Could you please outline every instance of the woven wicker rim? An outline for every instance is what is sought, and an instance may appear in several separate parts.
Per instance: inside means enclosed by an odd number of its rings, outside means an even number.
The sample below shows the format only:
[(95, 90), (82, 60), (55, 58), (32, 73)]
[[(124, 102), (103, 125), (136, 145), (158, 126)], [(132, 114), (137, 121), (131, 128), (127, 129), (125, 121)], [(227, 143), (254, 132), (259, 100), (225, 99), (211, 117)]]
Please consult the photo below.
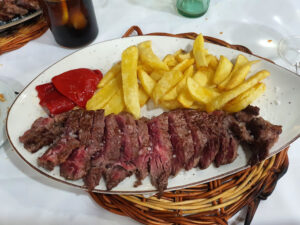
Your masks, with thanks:
[(18, 49), (22, 47), (28, 43), (28, 42), (37, 38), (44, 34), (48, 29), (47, 21), (46, 20), (43, 16), (38, 17), (26, 22), (9, 29), (8, 31), (3, 31), (5, 32), (1, 33), (0, 40), (0, 55), (4, 53)]

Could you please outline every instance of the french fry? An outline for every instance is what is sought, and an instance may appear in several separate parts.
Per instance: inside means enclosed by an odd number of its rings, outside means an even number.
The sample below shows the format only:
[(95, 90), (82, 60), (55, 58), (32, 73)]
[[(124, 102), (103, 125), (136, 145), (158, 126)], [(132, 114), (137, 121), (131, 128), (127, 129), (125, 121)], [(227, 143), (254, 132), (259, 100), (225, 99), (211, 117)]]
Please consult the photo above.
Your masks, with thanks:
[(147, 102), (149, 98), (149, 94), (148, 96), (144, 89), (140, 86), (139, 87), (139, 101), (140, 107), (143, 107)]
[(179, 54), (185, 53), (184, 52), (184, 50), (182, 49), (177, 50), (174, 54), (175, 60), (176, 58)]
[(95, 110), (103, 108), (110, 100), (121, 87), (122, 83), (121, 76), (117, 76), (110, 81), (101, 89), (94, 94), (91, 99), (89, 99), (86, 105), (86, 109), (89, 110)]
[(211, 69), (216, 70), (217, 66), (218, 66), (219, 62), (216, 56), (209, 54), (206, 55), (206, 59), (208, 66), (208, 67), (213, 68)]
[(113, 65), (109, 71), (105, 74), (99, 83), (98, 82), (97, 88), (101, 88), (105, 86), (108, 83), (121, 72), (121, 64), (119, 61), (117, 64)]
[(186, 108), (188, 108), (192, 106), (194, 102), (194, 100), (192, 96), (190, 94), (188, 89), (186, 88), (188, 87), (184, 87), (183, 90), (182, 90), (177, 98), (178, 102), (179, 102)]
[(233, 67), (233, 65), (230, 61), (229, 59), (222, 55), (221, 54), (220, 58), (218, 66), (217, 66), (215, 74), (213, 79), (213, 83), (215, 84), (219, 84), (224, 80), (225, 80), (228, 75), (229, 77), (229, 73), (230, 74)]
[(152, 95), (154, 103), (158, 104), (158, 101), (173, 87), (182, 79), (183, 75), (181, 71), (175, 70), (173, 71), (166, 71), (161, 79), (159, 80), (154, 88)]
[(122, 56), (121, 66), (122, 76), (122, 84), (124, 96), (124, 100), (127, 110), (135, 116), (135, 118), (139, 118), (140, 112), (139, 96), (138, 87), (137, 74), (138, 54), (138, 50), (136, 46), (132, 46), (123, 51)]
[(206, 104), (210, 102), (210, 101), (221, 94), (211, 88), (201, 87), (194, 79), (190, 78), (188, 78), (187, 81), (187, 85), (189, 92), (193, 98), (195, 100), (203, 104)]
[(266, 89), (266, 85), (263, 83), (259, 83), (247, 90), (225, 105), (223, 109), (226, 111), (231, 112), (236, 112), (240, 111), (244, 109), (249, 105), (256, 99), (263, 94)]
[(178, 95), (185, 86), (186, 84), (186, 80), (187, 78), (192, 76), (193, 74), (193, 65), (191, 65), (184, 73), (183, 78), (182, 80), (178, 82), (178, 84), (169, 91), (162, 99), (162, 100), (166, 101), (175, 100)]
[(171, 54), (168, 54), (168, 56), (167, 54), (163, 60), (164, 64), (165, 63), (170, 67), (175, 67), (173, 66), (177, 65), (178, 62), (177, 61), (175, 58), (175, 56)]
[(182, 105), (176, 100), (172, 100), (170, 101), (161, 101), (160, 104), (163, 108), (165, 108), (169, 110), (177, 109), (178, 108), (182, 108)]
[(205, 55), (206, 55), (206, 53), (204, 47), (204, 39), (202, 35), (203, 34), (199, 34), (195, 40), (194, 42), (193, 49), (193, 53), (196, 63), (196, 64), (198, 68), (202, 66), (206, 67), (208, 66)]
[(207, 81), (206, 85), (212, 85), (213, 83), (214, 73), (215, 73), (213, 69), (209, 67), (200, 67), (199, 66), (198, 71), (203, 73), (205, 74), (207, 78)]
[(164, 75), (164, 71), (154, 70), (150, 75), (155, 81), (159, 81), (162, 77)]
[(176, 57), (175, 57), (178, 62), (181, 62), (185, 60), (186, 59), (190, 59), (192, 56), (192, 52), (187, 52), (189, 53), (182, 52), (184, 53), (177, 54)]
[(270, 75), (269, 71), (263, 70), (262, 70), (251, 77), (238, 86), (228, 91), (224, 92), (210, 102), (208, 103), (206, 108), (208, 112), (211, 112), (215, 110), (222, 109), (224, 105), (225, 105), (230, 101), (235, 98), (242, 93), (255, 85), (260, 81), (264, 79)]
[(193, 78), (197, 83), (198, 85), (203, 87), (207, 85), (206, 84), (208, 83), (208, 78), (206, 73), (202, 73), (204, 72), (198, 70), (194, 75)]
[(139, 54), (141, 61), (145, 64), (149, 66), (154, 69), (165, 70), (165, 71), (169, 70), (169, 68), (167, 64), (162, 61), (153, 53), (152, 46), (152, 42), (150, 41), (146, 41), (139, 44), (138, 43)]
[(105, 112), (105, 116), (110, 114), (112, 113), (117, 114), (121, 112), (125, 109), (125, 105), (124, 100), (122, 88), (119, 88), (115, 94), (104, 107)]
[(238, 55), (234, 66), (232, 71), (230, 75), (226, 77), (226, 79), (219, 84), (218, 83), (218, 88), (221, 90), (225, 89), (226, 86), (229, 82), (231, 78), (233, 73), (235, 73), (238, 69), (244, 65), (249, 62), (247, 58), (243, 55)]
[(149, 74), (151, 74), (153, 71), (153, 69), (149, 66), (145, 64), (143, 64), (140, 62), (139, 61), (138, 68), (139, 68), (143, 70)]
[(188, 108), (200, 110), (203, 111), (205, 111), (206, 107), (205, 104), (203, 104), (199, 102), (195, 102)]
[(247, 76), (250, 71), (252, 65), (260, 61), (257, 60), (255, 61), (248, 62), (242, 66), (233, 73), (232, 72), (231, 78), (227, 84), (226, 85), (224, 89), (225, 90), (229, 90), (237, 86), (243, 82)]
[(140, 81), (143, 88), (147, 94), (147, 95), (151, 96), (152, 94), (152, 92), (156, 84), (156, 81), (143, 70), (139, 68), (138, 71), (138, 77)]
[(194, 61), (196, 61), (192, 58), (188, 59), (185, 59), (174, 67), (172, 69), (173, 71), (176, 70), (183, 72), (189, 67), (194, 64)]

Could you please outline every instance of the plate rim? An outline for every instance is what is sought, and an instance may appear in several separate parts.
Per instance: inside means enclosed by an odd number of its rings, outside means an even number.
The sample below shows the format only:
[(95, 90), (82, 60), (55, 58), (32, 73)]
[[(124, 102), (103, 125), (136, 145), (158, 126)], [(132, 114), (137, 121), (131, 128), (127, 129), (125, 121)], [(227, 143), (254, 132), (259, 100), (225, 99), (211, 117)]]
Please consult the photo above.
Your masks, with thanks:
[[(65, 56), (59, 60), (49, 66), (41, 72), (28, 83), (14, 100), (9, 109), (7, 113), (6, 122), (6, 128), (7, 138), (11, 146), (24, 161), (37, 172), (51, 179), (67, 185), (87, 191), (98, 193), (109, 194), (122, 194), (126, 195), (141, 194), (150, 194), (157, 193), (156, 189), (152, 190), (142, 191), (112, 191), (93, 189), (95, 190), (88, 190), (87, 186), (74, 184), (57, 178), (50, 175), (38, 168), (33, 165), (25, 159), (19, 151), (14, 145), (9, 134), (8, 129), (8, 119), (10, 115), (10, 112), (16, 102), (25, 90), (38, 78), (46, 71), (50, 68), (63, 60), (68, 57), (78, 52), (96, 45), (104, 43), (111, 42), (124, 39), (133, 39), (143, 37), (159, 37), (167, 39), (184, 39), (192, 41), (191, 39), (178, 37), (161, 36), (155, 35), (145, 35), (141, 36), (133, 36), (122, 38), (111, 39), (104, 41), (95, 43), (91, 45), (86, 46), (75, 51)], [(217, 176), (212, 177), (201, 181), (165, 189), (164, 192), (169, 191), (176, 190), (201, 184), (218, 179), (220, 179), (229, 175), (246, 169), (250, 167), (250, 165), (246, 165), (235, 169)], [(267, 159), (277, 154), (290, 146), (290, 144), (297, 140), (300, 136), (300, 131), (295, 137), (280, 148), (268, 155)], [(298, 79), (300, 79), (300, 76), (288, 69), (275, 63), (272, 63), (262, 57), (261, 59), (265, 62), (281, 68), (289, 72), (289, 76), (294, 76)], [(255, 57), (261, 57), (259, 56), (247, 53), (237, 50), (211, 43), (205, 42), (209, 44), (217, 46), (223, 48), (227, 48), (244, 54), (251, 55)]]

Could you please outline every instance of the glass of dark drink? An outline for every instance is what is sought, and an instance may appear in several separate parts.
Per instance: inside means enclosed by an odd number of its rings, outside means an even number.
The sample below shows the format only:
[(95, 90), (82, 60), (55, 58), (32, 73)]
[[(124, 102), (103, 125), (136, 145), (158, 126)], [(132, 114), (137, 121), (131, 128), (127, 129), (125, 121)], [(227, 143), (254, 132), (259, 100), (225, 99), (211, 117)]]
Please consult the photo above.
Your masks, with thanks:
[(52, 32), (57, 43), (65, 47), (75, 48), (83, 46), (93, 41), (97, 37), (98, 31), (98, 27), (93, 6), (92, 0), (39, 0), (40, 4), (47, 19), (50, 28)]

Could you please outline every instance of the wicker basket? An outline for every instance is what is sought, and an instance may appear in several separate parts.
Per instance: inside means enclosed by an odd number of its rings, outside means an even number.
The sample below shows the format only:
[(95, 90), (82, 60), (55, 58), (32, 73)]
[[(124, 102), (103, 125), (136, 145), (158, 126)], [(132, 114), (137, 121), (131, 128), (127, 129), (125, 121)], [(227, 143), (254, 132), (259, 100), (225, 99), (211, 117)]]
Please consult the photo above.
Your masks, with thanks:
[[(288, 163), (287, 148), (278, 154), (267, 160), (257, 165), (245, 170), (227, 177), (196, 186), (189, 188), (164, 193), (160, 199), (155, 196), (145, 198), (140, 195), (110, 195), (94, 193), (90, 192), (91, 197), (101, 206), (109, 211), (119, 215), (129, 216), (135, 220), (145, 224), (161, 225), (162, 224), (181, 224), (185, 225), (189, 224), (203, 224), (207, 225), (214, 224), (227, 224), (229, 219), (243, 208), (247, 206), (247, 211), (245, 224), (250, 224), (261, 199), (265, 200), (273, 191), (279, 178), (284, 175), (288, 167)], [(0, 34), (0, 54), (17, 49), (23, 46), (28, 42), (42, 35), (48, 28), (46, 21), (42, 16), (28, 23), (24, 24), (16, 29), (9, 31)], [(253, 54), (248, 48), (240, 45), (233, 45), (215, 38), (205, 36), (205, 41)], [(146, 35), (158, 35), (179, 37), (193, 39), (198, 35), (194, 33), (170, 34), (164, 33), (152, 33)], [(139, 35), (144, 35), (138, 26), (133, 26), (125, 33), (123, 37), (129, 37), (134, 31)]]
[[(109, 211), (119, 215), (129, 216), (131, 218), (144, 224), (151, 224), (155, 225), (166, 224), (178, 224), (189, 225), (193, 224), (197, 225), (202, 224), (208, 225), (213, 224), (228, 224), (228, 220), (243, 208), (247, 206), (247, 211), (245, 224), (250, 224), (261, 199), (265, 200), (273, 191), (279, 178), (287, 171), (288, 163), (287, 148), (278, 154), (267, 160), (257, 165), (227, 177), (189, 188), (164, 193), (160, 199), (155, 196), (146, 198), (141, 195), (111, 195), (95, 193), (90, 192), (91, 197), (101, 206)], [(248, 48), (240, 45), (231, 45), (226, 42), (211, 37), (205, 36), (206, 41), (252, 54)], [(157, 35), (170, 36), (194, 39), (198, 35), (195, 33), (172, 34), (162, 33), (152, 33), (146, 35)], [(138, 35), (144, 35), (138, 26), (133, 26), (125, 33), (123, 37), (129, 37), (135, 30)]]
[(0, 33), (0, 55), (6, 52), (8, 52), (20, 48), (26, 44), (30, 41), (39, 37), (47, 31), (48, 27), (46, 19), (42, 16), (42, 15), (38, 17), (21, 24), (8, 29), (3, 32)]

